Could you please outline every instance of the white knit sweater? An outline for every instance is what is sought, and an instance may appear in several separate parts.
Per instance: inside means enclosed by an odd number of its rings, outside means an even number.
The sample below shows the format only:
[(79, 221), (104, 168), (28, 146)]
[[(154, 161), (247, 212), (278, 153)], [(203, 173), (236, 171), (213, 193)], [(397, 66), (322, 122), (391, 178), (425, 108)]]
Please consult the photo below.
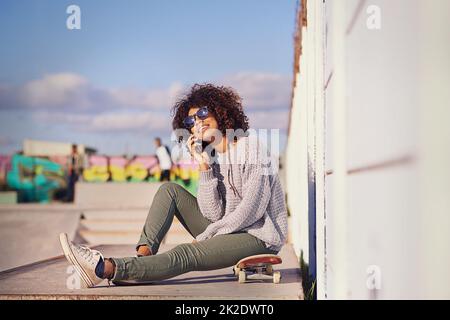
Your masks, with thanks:
[(201, 171), (197, 196), (198, 205), (203, 215), (212, 222), (203, 233), (196, 237), (197, 241), (205, 240), (217, 235), (233, 233), (240, 231), (244, 231), (264, 241), (267, 247), (275, 251), (279, 251), (285, 242), (287, 234), (287, 212), (284, 194), (278, 177), (278, 168), (274, 166), (275, 161), (268, 156), (267, 149), (255, 136), (239, 138), (237, 145), (230, 145), (226, 153), (218, 153), (217, 159), (208, 171)]

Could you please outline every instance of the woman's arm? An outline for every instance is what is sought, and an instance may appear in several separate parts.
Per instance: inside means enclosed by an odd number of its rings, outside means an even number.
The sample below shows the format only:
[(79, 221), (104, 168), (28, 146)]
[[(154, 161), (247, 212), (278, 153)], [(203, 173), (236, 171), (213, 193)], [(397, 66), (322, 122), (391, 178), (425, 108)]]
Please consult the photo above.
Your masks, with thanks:
[(222, 199), (219, 193), (217, 188), (218, 184), (218, 179), (214, 176), (211, 168), (201, 168), (200, 172), (200, 176), (198, 189), (197, 196), (197, 200), (200, 210), (205, 217), (212, 222), (219, 220), (224, 214), (225, 210)]
[(222, 219), (219, 220), (209, 225), (203, 233), (195, 238), (199, 241), (208, 239), (216, 235), (232, 233), (243, 229), (253, 224), (263, 217), (266, 211), (271, 195), (269, 176), (260, 174), (254, 168), (254, 173), (248, 181), (247, 185), (244, 188), (244, 195), (242, 200), (235, 210)]
[(228, 215), (208, 226), (206, 230), (196, 238), (199, 241), (208, 239), (216, 235), (232, 233), (243, 229), (253, 224), (263, 217), (265, 213), (271, 197), (270, 172), (271, 161), (268, 157), (262, 158), (263, 153), (260, 148), (249, 148), (250, 154), (256, 155), (255, 162), (248, 161), (244, 174), (243, 197), (241, 201), (234, 211), (229, 213)]
[(195, 160), (199, 163), (200, 175), (197, 196), (197, 202), (203, 216), (212, 222), (219, 220), (224, 215), (225, 209), (222, 200), (217, 188), (218, 184), (218, 179), (213, 174), (212, 169), (209, 165), (209, 156), (205, 151), (200, 154), (196, 149), (194, 145), (195, 143), (194, 137), (192, 134), (187, 141), (187, 146), (189, 151)]

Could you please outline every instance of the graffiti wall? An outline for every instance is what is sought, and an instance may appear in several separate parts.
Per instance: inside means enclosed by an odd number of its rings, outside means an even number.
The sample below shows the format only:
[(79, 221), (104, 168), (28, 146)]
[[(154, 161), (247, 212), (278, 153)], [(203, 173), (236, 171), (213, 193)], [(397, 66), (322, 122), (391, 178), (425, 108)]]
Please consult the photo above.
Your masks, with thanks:
[(56, 192), (66, 187), (66, 181), (64, 175), (64, 170), (62, 165), (56, 162), (43, 158), (28, 157), (21, 155), (14, 155), (8, 159), (3, 157), (3, 163), (1, 167), (3, 171), (2, 175), (6, 178), (3, 182), (10, 189), (17, 191), (19, 202), (48, 202), (52, 200)]
[[(0, 156), (0, 190), (13, 190), (18, 192), (18, 202), (49, 202), (53, 200), (63, 200), (68, 188), (69, 175), (68, 171), (69, 158), (64, 156), (40, 157), (31, 157), (18, 154), (11, 156)], [(90, 183), (118, 183), (155, 182), (160, 180), (161, 173), (156, 156), (136, 156), (130, 159), (123, 157), (112, 157), (97, 155), (85, 156), (83, 169), (78, 181)], [(170, 175), (170, 180), (181, 184), (195, 196), (199, 176), (198, 167), (192, 160), (183, 160), (173, 165)]]
[(89, 157), (88, 166), (89, 167), (84, 169), (83, 176), (84, 181), (91, 182), (105, 182), (109, 181), (118, 182), (136, 182), (151, 181), (151, 173), (157, 166), (157, 161), (156, 157), (150, 156), (148, 157), (140, 156), (130, 160), (122, 157), (117, 157), (95, 156), (97, 155)]

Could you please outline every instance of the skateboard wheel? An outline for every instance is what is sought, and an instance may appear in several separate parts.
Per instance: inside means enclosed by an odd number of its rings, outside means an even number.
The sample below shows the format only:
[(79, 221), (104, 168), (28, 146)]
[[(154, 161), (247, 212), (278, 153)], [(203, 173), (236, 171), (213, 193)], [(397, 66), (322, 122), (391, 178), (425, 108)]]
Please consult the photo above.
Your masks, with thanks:
[(273, 272), (273, 266), (272, 265), (268, 265), (266, 268), (266, 272), (269, 274), (272, 274)]
[(238, 282), (241, 283), (245, 283), (246, 281), (246, 275), (245, 271), (239, 271), (239, 277)]
[(276, 284), (280, 283), (281, 278), (281, 274), (278, 270), (277, 272), (274, 272), (273, 275), (273, 283)]

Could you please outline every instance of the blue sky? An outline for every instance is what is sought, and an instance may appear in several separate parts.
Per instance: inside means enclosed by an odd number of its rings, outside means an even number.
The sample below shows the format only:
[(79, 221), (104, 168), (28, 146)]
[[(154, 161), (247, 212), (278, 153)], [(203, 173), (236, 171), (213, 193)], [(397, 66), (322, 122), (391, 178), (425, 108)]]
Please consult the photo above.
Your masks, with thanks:
[[(254, 128), (279, 128), (285, 133), (289, 105), (293, 55), (292, 37), (294, 30), (296, 0), (239, 0), (217, 1), (213, 0), (117, 1), (96, 0), (76, 1), (34, 0), (3, 0), (0, 5), (0, 153), (9, 153), (20, 149), (24, 138), (83, 143), (96, 148), (102, 153), (111, 154), (133, 153), (146, 154), (153, 152), (152, 136), (161, 135), (164, 141), (169, 141), (170, 127), (169, 109), (175, 98), (195, 82), (210, 82), (232, 86), (243, 96), (245, 109)], [(66, 29), (67, 8), (71, 3), (81, 7), (81, 30)]]

